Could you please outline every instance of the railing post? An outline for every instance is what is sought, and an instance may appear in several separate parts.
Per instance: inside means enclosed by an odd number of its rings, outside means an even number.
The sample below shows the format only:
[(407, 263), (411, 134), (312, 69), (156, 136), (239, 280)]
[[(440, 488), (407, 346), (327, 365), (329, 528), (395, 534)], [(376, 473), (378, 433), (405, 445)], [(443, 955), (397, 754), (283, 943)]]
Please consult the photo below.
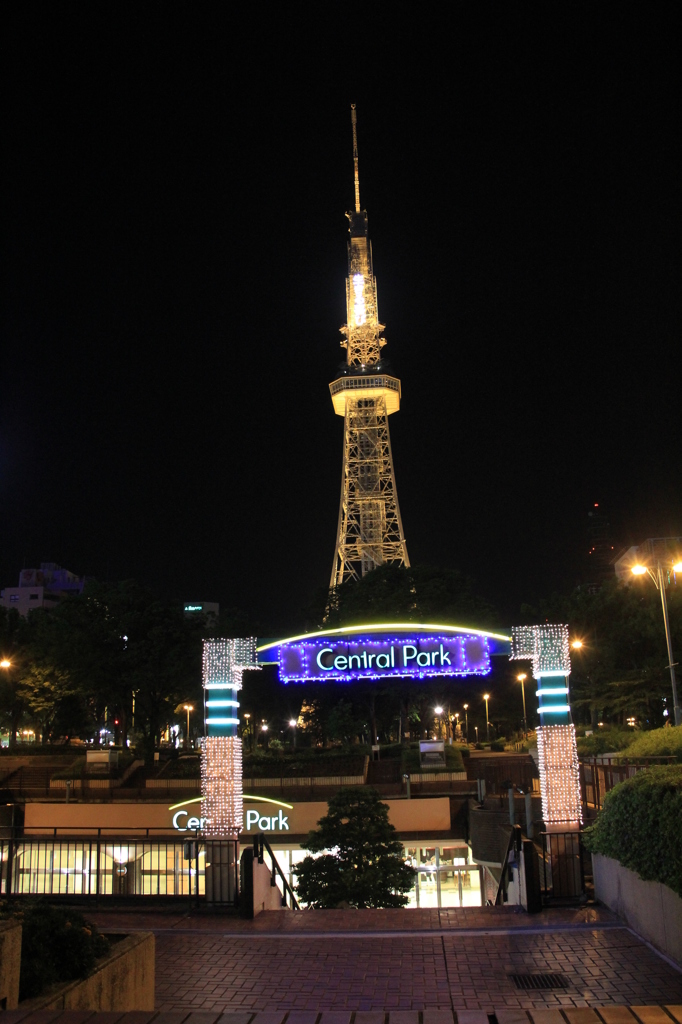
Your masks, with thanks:
[(13, 865), (14, 843), (14, 838), (13, 834), (8, 843), (7, 875), (6, 892), (7, 897), (10, 898), (13, 894)]
[(97, 876), (95, 896), (96, 906), (99, 906), (99, 893), (100, 879), (99, 879), (101, 868), (101, 828), (97, 828)]

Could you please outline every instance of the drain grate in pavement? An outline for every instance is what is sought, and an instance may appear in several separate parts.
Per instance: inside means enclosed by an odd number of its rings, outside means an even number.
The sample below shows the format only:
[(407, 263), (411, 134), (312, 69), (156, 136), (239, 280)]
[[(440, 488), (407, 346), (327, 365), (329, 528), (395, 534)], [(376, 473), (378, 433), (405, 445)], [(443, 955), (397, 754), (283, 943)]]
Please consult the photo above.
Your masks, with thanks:
[(543, 973), (541, 974), (511, 974), (509, 975), (518, 989), (529, 990), (549, 990), (562, 989), (567, 987), (567, 980), (562, 974), (554, 973)]

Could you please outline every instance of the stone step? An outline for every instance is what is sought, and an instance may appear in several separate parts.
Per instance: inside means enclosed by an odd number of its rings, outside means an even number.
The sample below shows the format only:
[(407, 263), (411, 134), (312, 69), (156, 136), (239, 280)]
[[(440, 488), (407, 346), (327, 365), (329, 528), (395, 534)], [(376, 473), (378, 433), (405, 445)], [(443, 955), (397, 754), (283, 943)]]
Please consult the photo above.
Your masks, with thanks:
[(80, 1010), (34, 1011), (10, 1010), (2, 1013), (1, 1024), (682, 1024), (682, 1005), (650, 1006), (612, 1006), (594, 1008), (574, 1007), (527, 1010), (511, 1007), (500, 1007), (493, 1011), (428, 1009), (422, 1010), (339, 1010), (219, 1011), (193, 1011), (186, 1009), (167, 1011), (118, 1011), (96, 1012)]

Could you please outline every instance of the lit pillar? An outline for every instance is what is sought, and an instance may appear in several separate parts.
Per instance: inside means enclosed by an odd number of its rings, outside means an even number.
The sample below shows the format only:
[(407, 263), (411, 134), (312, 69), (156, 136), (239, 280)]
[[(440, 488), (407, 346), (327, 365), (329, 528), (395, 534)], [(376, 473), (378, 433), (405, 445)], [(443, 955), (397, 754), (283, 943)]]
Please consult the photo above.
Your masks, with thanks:
[(568, 828), (582, 823), (578, 761), (575, 731), (570, 712), (568, 679), (571, 667), (570, 663), (568, 627), (564, 625), (544, 625), (512, 628), (512, 659), (527, 659), (532, 661), (533, 676), (537, 683), (538, 711), (541, 720), (537, 732), (539, 769), (543, 819), (547, 828), (558, 827)]
[(201, 766), (203, 835), (212, 838), (237, 838), (243, 826), (242, 768), (242, 742), (238, 735), (238, 694), (242, 687), (242, 674), (246, 668), (256, 668), (256, 638), (204, 641), (203, 660), (203, 679), (206, 734), (202, 745)]

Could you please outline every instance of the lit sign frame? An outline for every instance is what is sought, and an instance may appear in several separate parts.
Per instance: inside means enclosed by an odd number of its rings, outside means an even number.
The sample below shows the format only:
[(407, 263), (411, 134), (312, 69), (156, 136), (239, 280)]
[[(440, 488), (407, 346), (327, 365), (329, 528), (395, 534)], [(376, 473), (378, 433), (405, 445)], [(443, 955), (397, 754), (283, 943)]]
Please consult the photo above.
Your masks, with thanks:
[(258, 664), (275, 663), (279, 666), (279, 678), (282, 683), (370, 680), (395, 677), (424, 679), (439, 677), (487, 676), (491, 670), (490, 655), (507, 652), (511, 637), (507, 635), (467, 627), (436, 624), (398, 623), (385, 623), (334, 629), (291, 637), (284, 640), (265, 642), (257, 648)]
[[(288, 816), (282, 813), (282, 808), (292, 811), (294, 805), (281, 800), (245, 794), (245, 799), (250, 802), (273, 804), (279, 808), (278, 814), (273, 816), (262, 816), (258, 810), (250, 809), (244, 811), (244, 822), (241, 831), (249, 832), (253, 830), (278, 832), (285, 833), (290, 831)], [(192, 832), (196, 833), (203, 830), (207, 821), (203, 816), (199, 817), (191, 815), (189, 811), (184, 810), (187, 806), (205, 801), (203, 797), (195, 797), (169, 806), (168, 811), (175, 811), (172, 820), (172, 826), (174, 830), (181, 833)], [(181, 818), (186, 820), (181, 823)]]

